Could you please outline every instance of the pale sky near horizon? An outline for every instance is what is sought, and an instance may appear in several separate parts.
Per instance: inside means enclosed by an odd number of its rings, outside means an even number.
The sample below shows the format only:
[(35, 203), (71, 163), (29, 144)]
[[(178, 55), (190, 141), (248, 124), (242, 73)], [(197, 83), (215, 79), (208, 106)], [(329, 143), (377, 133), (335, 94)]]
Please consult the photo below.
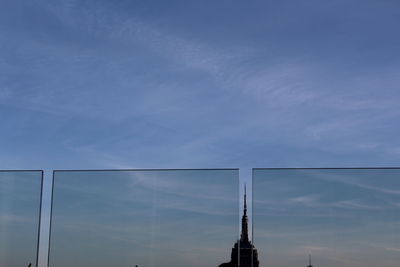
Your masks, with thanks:
[(397, 267), (400, 260), (400, 202), (400, 169), (322, 169), (280, 170), (255, 170), (253, 178), (253, 210), (254, 244), (258, 248), (261, 266), (287, 267), (292, 266), (305, 266), (308, 262), (308, 254), (312, 255), (314, 267), (371, 267), (376, 266)]
[(40, 204), (42, 175), (42, 171), (0, 171), (0, 266), (15, 267), (26, 266), (30, 263), (36, 265), (39, 222)]
[(251, 167), (350, 167), (399, 166), (400, 154), (399, 124), (400, 40), (397, 29), (400, 24), (400, 2), (396, 0), (311, 0), (305, 1), (283, 0), (263, 1), (135, 0), (2, 0), (0, 4), (0, 110), (1, 118), (0, 145), (0, 169), (46, 169), (44, 207), (49, 208), (50, 169), (207, 168), (239, 167), (243, 178), (249, 180)]
[(96, 266), (100, 267), (117, 266), (141, 266), (156, 267), (160, 266), (183, 267), (187, 266), (200, 267), (216, 266), (230, 259), (230, 250), (238, 236), (238, 211), (239, 203), (238, 170), (187, 170), (111, 171), (88, 171), (56, 172), (54, 185), (49, 267), (79, 267)]

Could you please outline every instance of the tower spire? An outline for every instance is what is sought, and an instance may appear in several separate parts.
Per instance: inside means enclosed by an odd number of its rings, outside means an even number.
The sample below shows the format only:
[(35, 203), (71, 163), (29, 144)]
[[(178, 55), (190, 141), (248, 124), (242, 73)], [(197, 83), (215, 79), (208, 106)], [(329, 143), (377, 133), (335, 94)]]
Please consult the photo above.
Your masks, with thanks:
[(241, 237), (240, 241), (248, 243), (249, 242), (248, 231), (248, 225), (247, 208), (247, 202), (246, 198), (247, 196), (246, 187), (246, 183), (244, 186), (244, 208), (242, 220), (242, 226)]

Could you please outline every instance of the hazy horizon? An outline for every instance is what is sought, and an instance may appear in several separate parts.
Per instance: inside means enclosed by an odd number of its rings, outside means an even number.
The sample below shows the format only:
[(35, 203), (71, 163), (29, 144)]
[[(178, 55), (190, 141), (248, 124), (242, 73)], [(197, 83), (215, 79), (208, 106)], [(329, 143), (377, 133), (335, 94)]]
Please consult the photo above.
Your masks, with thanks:
[(193, 266), (216, 266), (230, 258), (230, 250), (238, 235), (238, 210), (239, 206), (238, 189), (238, 170), (152, 170), (146, 171), (87, 171), (55, 172), (51, 230), (49, 267), (120, 266), (174, 266), (178, 267)]
[(372, 267), (376, 266), (397, 267), (400, 261), (400, 169), (324, 169), (302, 170), (260, 170), (254, 170), (253, 183), (253, 207), (254, 243), (259, 252), (261, 266), (289, 267), (294, 266), (306, 266), (308, 262), (308, 254), (312, 255), (314, 267)]
[[(144, 266), (216, 266), (229, 260), (232, 246), (239, 236), (239, 219), (242, 215), (243, 184), (239, 184), (239, 169), (202, 170), (187, 170), (55, 171), (50, 261), (49, 266)], [(378, 265), (384, 267), (396, 267), (400, 259), (400, 191), (400, 169), (254, 169), (252, 188), (248, 186), (248, 206), (252, 206), (253, 242), (258, 252), (260, 267), (267, 266), (285, 267), (306, 266), (310, 253), (314, 267), (373, 267)], [(0, 264), (9, 267), (25, 266), (30, 262), (35, 264), (37, 248), (41, 171), (25, 172), (0, 172)]]
[(41, 195), (42, 171), (4, 171), (0, 170), (0, 267), (27, 267), (30, 262), (32, 266), (36, 266), (37, 255), (38, 251), (40, 200)]

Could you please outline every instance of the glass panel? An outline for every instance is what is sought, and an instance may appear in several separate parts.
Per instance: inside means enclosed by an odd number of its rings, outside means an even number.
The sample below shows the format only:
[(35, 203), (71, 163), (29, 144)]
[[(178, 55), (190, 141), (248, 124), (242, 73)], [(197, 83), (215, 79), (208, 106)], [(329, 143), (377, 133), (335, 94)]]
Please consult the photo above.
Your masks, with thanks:
[(400, 169), (254, 169), (253, 174), (253, 196), (254, 234), (255, 245), (258, 250), (260, 265), (279, 267), (312, 265), (316, 267), (371, 267), (375, 266), (396, 267), (400, 264)]
[(125, 266), (167, 266), (176, 267), (199, 266), (216, 266), (229, 259), (231, 246), (237, 238), (238, 228), (238, 170), (144, 170), (122, 171), (55, 171), (54, 181), (49, 263), (50, 267)]
[(41, 195), (42, 171), (0, 171), (0, 266), (11, 267), (32, 266), (36, 266), (37, 262), (38, 241)]

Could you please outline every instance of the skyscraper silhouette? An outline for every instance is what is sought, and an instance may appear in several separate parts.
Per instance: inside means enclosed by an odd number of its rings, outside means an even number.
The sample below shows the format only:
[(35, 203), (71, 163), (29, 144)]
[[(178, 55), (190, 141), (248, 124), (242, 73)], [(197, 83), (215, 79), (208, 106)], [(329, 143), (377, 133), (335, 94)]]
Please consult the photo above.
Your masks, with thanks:
[(224, 263), (219, 265), (219, 267), (238, 267), (236, 266), (245, 267), (259, 267), (258, 253), (255, 247), (254, 247), (249, 239), (248, 230), (247, 204), (246, 195), (246, 186), (245, 184), (244, 193), (244, 209), (241, 224), (241, 235), (240, 239), (234, 245), (232, 249), (230, 262)]

